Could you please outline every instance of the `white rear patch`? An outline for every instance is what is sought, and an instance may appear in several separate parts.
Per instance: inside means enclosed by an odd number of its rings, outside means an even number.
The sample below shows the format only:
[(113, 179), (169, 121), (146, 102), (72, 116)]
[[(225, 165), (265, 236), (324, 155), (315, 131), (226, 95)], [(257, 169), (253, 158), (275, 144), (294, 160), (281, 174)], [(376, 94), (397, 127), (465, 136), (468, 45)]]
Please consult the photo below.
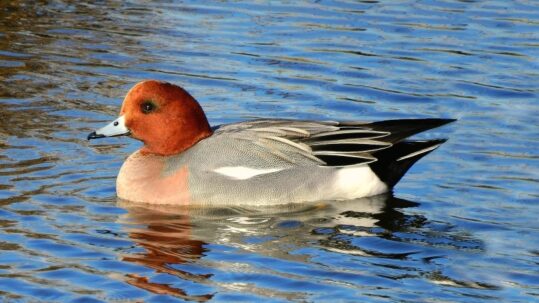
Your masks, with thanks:
[(369, 166), (365, 165), (363, 166), (355, 167), (341, 168), (337, 173), (337, 177), (334, 184), (335, 192), (339, 199), (351, 199), (377, 195), (388, 191), (387, 185), (379, 179), (377, 175), (373, 172)]
[(240, 166), (235, 167), (223, 167), (213, 170), (222, 175), (238, 180), (245, 180), (253, 177), (259, 175), (266, 174), (283, 170), (282, 168), (264, 169), (258, 169)]

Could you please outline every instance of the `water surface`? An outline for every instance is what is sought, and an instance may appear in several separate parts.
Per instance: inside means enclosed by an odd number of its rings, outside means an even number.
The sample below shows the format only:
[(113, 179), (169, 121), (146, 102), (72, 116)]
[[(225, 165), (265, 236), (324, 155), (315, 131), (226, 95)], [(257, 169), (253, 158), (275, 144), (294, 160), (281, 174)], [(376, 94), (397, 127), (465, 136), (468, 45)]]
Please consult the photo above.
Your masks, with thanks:
[[(539, 302), (539, 153), (539, 3), (532, 1), (352, 1), (194, 2), (103, 2), (96, 5), (46, 0), (36, 4), (13, 1), (0, 6), (0, 295), (5, 302), (136, 302), (228, 301), (309, 302)], [(186, 88), (200, 101), (213, 125), (263, 117), (309, 119), (368, 120), (433, 117), (459, 118), (458, 122), (420, 137), (449, 137), (450, 141), (415, 165), (390, 195), (344, 202), (323, 201), (306, 205), (259, 209), (149, 208), (116, 201), (115, 177), (124, 158), (141, 144), (127, 138), (114, 138), (88, 143), (86, 134), (116, 117), (124, 94), (135, 82), (150, 78), (173, 82)]]

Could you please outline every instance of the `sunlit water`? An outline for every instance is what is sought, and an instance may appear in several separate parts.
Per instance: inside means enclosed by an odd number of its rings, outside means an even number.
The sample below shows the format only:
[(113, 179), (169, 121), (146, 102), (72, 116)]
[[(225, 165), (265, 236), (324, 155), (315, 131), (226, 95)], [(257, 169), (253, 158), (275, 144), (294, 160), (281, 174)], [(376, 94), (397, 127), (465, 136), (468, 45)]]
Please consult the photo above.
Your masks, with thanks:
[[(478, 302), (539, 302), (539, 3), (535, 1), (405, 1), (235, 2), (197, 3), (104, 2), (94, 5), (57, 1), (21, 4), (1, 3), (0, 20), (0, 302), (175, 302), (179, 301)], [(459, 121), (422, 137), (450, 137), (448, 142), (414, 166), (391, 195), (346, 202), (323, 201), (313, 204), (267, 209), (224, 208), (220, 209), (145, 208), (116, 201), (115, 178), (122, 161), (141, 144), (124, 137), (91, 142), (85, 140), (87, 133), (115, 118), (125, 92), (137, 81), (152, 78), (181, 84), (200, 101), (213, 125), (260, 117), (355, 120), (425, 117), (459, 117)]]

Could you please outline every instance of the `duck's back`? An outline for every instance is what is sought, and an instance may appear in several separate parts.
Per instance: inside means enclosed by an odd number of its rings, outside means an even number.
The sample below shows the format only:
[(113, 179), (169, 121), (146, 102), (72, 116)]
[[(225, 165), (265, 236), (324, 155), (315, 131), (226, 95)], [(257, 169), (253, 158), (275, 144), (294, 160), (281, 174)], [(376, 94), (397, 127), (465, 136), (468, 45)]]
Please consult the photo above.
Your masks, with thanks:
[[(172, 172), (186, 166), (189, 173), (189, 189), (193, 202), (215, 204), (250, 204), (263, 205), (318, 200), (329, 188), (328, 180), (334, 172), (334, 168), (326, 167), (324, 162), (312, 155), (310, 148), (297, 140), (309, 135), (301, 129), (293, 129), (289, 124), (287, 130), (279, 129), (276, 125), (284, 121), (265, 120), (225, 125), (215, 130), (214, 135), (201, 141), (182, 154), (171, 158), (167, 161), (168, 171)], [(320, 131), (334, 129), (333, 125), (319, 125)]]
[(417, 120), (398, 120), (370, 123), (355, 122), (350, 123), (285, 120), (260, 120), (226, 125), (217, 128), (212, 136), (201, 141), (182, 154), (167, 158), (165, 173), (171, 174), (183, 168), (187, 170), (190, 199), (193, 203), (226, 204), (250, 204), (261, 205), (311, 201), (349, 199), (380, 194), (390, 189), (413, 163), (430, 151), (440, 145), (442, 141), (401, 141), (409, 135), (450, 122), (449, 120), (433, 119)]

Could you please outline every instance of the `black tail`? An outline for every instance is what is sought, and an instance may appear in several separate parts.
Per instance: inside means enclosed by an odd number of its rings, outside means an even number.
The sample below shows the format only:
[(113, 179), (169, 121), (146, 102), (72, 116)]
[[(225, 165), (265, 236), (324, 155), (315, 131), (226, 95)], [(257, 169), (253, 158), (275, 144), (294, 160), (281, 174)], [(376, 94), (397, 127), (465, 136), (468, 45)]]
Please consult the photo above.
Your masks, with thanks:
[(456, 121), (456, 119), (401, 119), (397, 120), (389, 120), (370, 123), (366, 125), (374, 130), (379, 131), (383, 131), (388, 132), (391, 134), (383, 138), (384, 141), (394, 143), (398, 142), (406, 138), (415, 134), (447, 124)]
[(369, 164), (370, 167), (381, 180), (390, 188), (394, 186), (414, 163), (424, 156), (435, 149), (447, 140), (445, 139), (435, 139), (437, 140), (419, 141), (404, 141), (396, 143), (392, 147), (378, 151), (372, 154), (379, 160)]

